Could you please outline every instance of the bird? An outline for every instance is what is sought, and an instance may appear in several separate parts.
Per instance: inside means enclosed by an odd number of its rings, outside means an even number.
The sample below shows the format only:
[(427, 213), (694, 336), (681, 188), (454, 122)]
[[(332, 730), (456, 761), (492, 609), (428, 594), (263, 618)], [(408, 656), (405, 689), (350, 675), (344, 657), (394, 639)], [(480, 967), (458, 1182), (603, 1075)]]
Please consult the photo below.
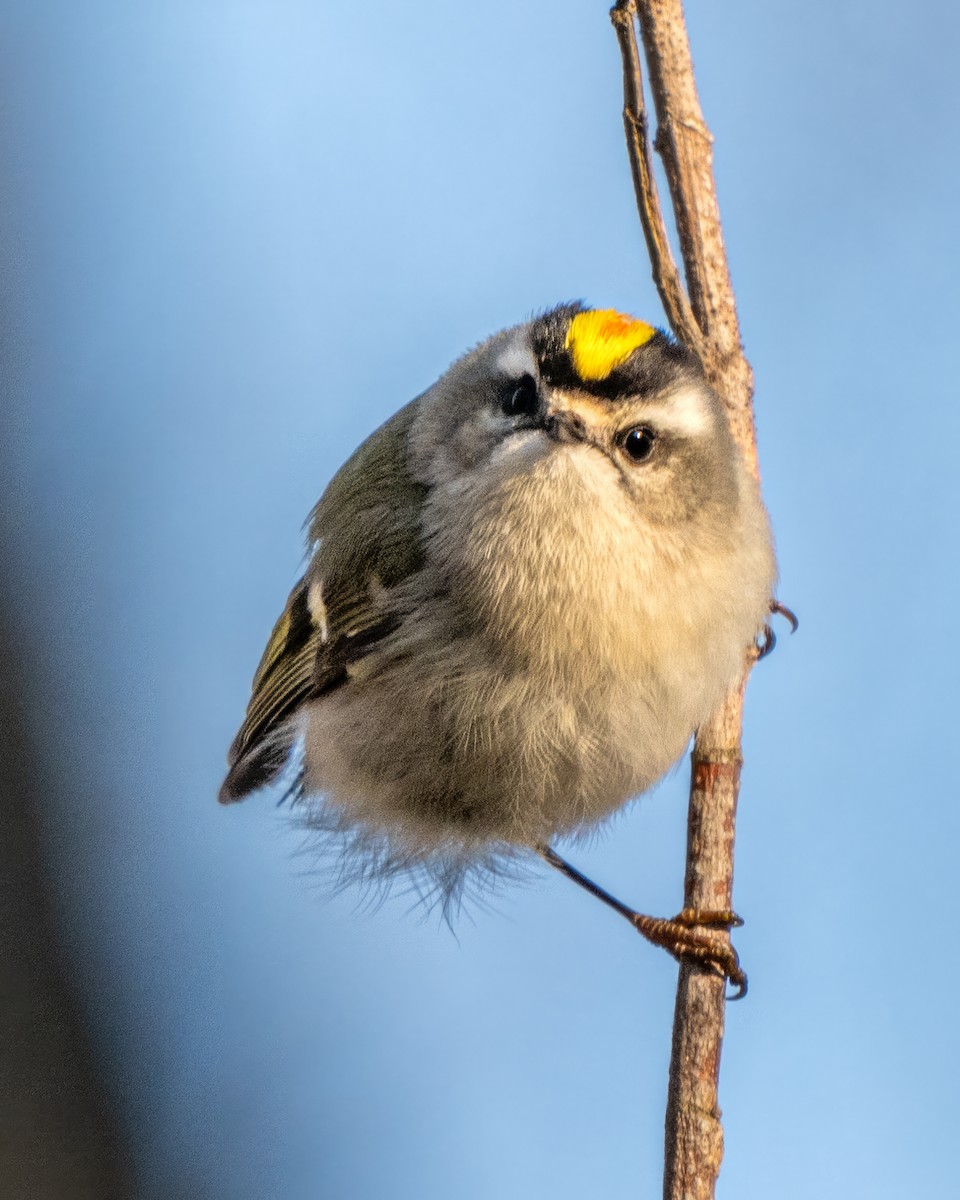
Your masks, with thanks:
[(736, 958), (697, 928), (738, 924), (734, 913), (688, 914), (663, 923), (623, 906), (560, 857), (552, 843), (586, 835), (658, 782), (682, 756), (692, 736), (741, 677), (771, 614), (777, 566), (769, 520), (758, 489), (696, 353), (659, 328), (612, 309), (595, 309), (578, 302), (559, 305), (484, 340), (369, 436), (332, 479), (308, 520), (308, 559), (257, 667), (245, 717), (230, 749), (220, 801), (231, 804), (293, 771), (292, 799), (317, 845), (333, 849), (344, 877), (381, 884), (404, 876), (450, 911), (471, 881), (490, 881), (533, 854), (629, 916), (644, 935), (741, 983)]

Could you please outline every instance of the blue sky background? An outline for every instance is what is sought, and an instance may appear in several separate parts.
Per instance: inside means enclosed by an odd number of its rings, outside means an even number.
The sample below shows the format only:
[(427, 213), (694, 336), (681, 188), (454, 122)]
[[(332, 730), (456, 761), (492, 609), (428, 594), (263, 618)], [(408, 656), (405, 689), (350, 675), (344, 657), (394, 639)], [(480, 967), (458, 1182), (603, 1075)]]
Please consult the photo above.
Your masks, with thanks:
[[(456, 937), (400, 900), (358, 913), (353, 894), (330, 899), (298, 853), (300, 835), (267, 797), (224, 811), (214, 798), (259, 652), (301, 563), (300, 523), (335, 469), (368, 432), (484, 335), (570, 297), (662, 320), (634, 210), (620, 121), (619, 59), (605, 3), (292, 3), (7, 0), (0, 21), (0, 142), (7, 452), (2, 551), (18, 577), (12, 601), (53, 766), (44, 818), (66, 946), (137, 1161), (140, 1196), (254, 1200), (657, 1196), (676, 966), (560, 878), (541, 877), (460, 921)], [(722, 1080), (727, 1147), (720, 1194), (748, 1199), (944, 1196), (956, 1188), (958, 958), (952, 947), (960, 818), (955, 763), (958, 470), (958, 10), (954, 4), (689, 2), (689, 19), (747, 349), (756, 371), (761, 465), (781, 555), (781, 597), (800, 613), (802, 630), (754, 673), (749, 692), (735, 893), (751, 996), (729, 1011)], [(686, 778), (681, 770), (575, 859), (616, 892), (652, 913), (674, 912), (681, 898)]]

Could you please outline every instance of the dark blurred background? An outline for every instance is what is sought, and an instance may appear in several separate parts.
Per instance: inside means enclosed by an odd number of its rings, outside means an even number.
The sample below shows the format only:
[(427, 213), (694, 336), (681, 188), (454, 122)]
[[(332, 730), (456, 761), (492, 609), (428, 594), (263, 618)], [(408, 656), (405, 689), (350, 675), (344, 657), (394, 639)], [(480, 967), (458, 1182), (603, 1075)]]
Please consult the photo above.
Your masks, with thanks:
[[(0, 17), (0, 300), (2, 304), (0, 901), (0, 1197), (252, 1200), (657, 1195), (675, 966), (562, 881), (540, 875), (446, 929), (398, 897), (372, 912), (328, 891), (285, 812), (268, 796), (225, 812), (214, 798), (261, 647), (300, 567), (300, 523), (335, 469), (366, 434), (484, 335), (573, 296), (661, 320), (636, 218), (621, 131), (619, 61), (604, 3), (379, 4), (375, 10), (319, 2), (7, 0)], [(756, 369), (761, 463), (781, 556), (781, 597), (801, 614), (801, 631), (755, 672), (749, 689), (736, 896), (751, 997), (729, 1011), (722, 1089), (728, 1147), (721, 1189), (742, 1198), (949, 1195), (955, 1187), (957, 1025), (940, 1007), (959, 982), (949, 939), (960, 815), (950, 763), (957, 659), (950, 619), (959, 606), (956, 160), (958, 11), (948, 3), (690, 4), (689, 16), (748, 353)], [(682, 769), (590, 846), (569, 851), (595, 878), (650, 912), (674, 912), (681, 897), (686, 780)]]
[(114, 1199), (134, 1195), (125, 1138), (103, 1082), (102, 1069), (90, 1041), (82, 997), (76, 993), (70, 962), (60, 940), (65, 915), (52, 904), (38, 816), (51, 780), (45, 761), (45, 732), (30, 725), (33, 714), (23, 700), (31, 691), (21, 668), (13, 624), (5, 611), (0, 618), (0, 726), (3, 732), (3, 755), (0, 761), (0, 1059), (0, 1195), (55, 1200), (65, 1197)]

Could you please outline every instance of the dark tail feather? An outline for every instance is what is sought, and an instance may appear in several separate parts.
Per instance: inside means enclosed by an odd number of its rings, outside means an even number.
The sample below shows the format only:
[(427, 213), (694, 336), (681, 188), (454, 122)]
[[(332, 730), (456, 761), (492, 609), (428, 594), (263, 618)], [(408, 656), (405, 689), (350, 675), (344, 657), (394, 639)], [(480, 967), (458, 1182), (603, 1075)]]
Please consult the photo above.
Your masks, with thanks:
[(221, 804), (228, 804), (241, 800), (251, 793), (267, 785), (282, 772), (287, 763), (291, 746), (290, 738), (280, 738), (251, 748), (230, 765), (228, 774), (220, 790), (218, 798)]

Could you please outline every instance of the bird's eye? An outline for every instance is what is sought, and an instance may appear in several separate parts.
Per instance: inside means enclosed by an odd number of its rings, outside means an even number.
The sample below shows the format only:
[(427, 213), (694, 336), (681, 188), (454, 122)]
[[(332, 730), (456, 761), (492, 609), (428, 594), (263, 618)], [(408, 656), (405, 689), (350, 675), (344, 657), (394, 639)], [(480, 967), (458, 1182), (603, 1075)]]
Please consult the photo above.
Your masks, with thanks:
[(642, 463), (649, 460), (653, 452), (656, 440), (654, 432), (647, 427), (632, 427), (621, 436), (620, 443), (623, 453), (634, 463)]
[(510, 383), (505, 390), (502, 402), (502, 409), (505, 414), (512, 417), (523, 416), (531, 417), (537, 414), (540, 408), (538, 391), (536, 383), (530, 375), (524, 375), (518, 381)]

